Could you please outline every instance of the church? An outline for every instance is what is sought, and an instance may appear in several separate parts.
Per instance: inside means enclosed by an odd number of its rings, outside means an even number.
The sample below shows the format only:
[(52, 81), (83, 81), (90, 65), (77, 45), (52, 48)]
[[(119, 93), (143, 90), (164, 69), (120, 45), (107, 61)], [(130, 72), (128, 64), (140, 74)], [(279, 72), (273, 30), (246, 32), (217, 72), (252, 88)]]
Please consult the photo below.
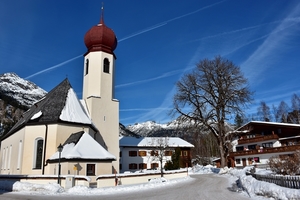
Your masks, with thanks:
[(92, 27), (87, 32), (84, 37), (84, 42), (88, 50), (84, 55), (82, 100), (78, 99), (68, 79), (64, 80), (52, 90), (42, 99), (25, 112), (20, 119), (6, 135), (2, 138), (0, 160), (1, 174), (36, 175), (76, 175), (89, 176), (93, 181), (97, 175), (119, 173), (119, 101), (115, 98), (114, 93), (115, 61), (116, 57), (114, 51), (117, 45), (117, 40), (113, 30), (106, 26), (104, 22), (102, 11), (99, 24)]

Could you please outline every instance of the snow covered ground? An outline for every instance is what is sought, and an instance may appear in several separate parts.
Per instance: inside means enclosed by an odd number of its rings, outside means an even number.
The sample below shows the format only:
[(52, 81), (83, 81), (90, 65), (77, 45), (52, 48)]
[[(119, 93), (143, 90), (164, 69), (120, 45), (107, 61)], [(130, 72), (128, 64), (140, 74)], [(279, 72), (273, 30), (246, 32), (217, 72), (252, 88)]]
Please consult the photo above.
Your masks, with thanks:
[[(190, 181), (193, 178), (187, 177), (185, 178), (177, 179), (173, 180), (159, 179), (152, 180), (148, 183), (136, 185), (101, 188), (91, 188), (84, 186), (76, 186), (67, 190), (65, 190), (57, 184), (46, 184), (46, 185), (18, 182), (0, 181), (0, 191), (6, 191), (13, 187), (13, 193), (23, 194), (44, 195), (64, 195), (68, 196), (77, 195), (101, 195), (118, 194), (128, 192), (140, 191), (145, 190), (149, 190), (168, 185), (168, 186), (186, 181)], [(218, 169), (211, 166), (198, 166), (189, 169), (189, 174), (218, 174), (228, 179), (228, 186), (232, 185), (236, 185), (236, 179), (240, 180), (238, 186), (232, 188), (245, 196), (251, 197), (251, 199), (279, 199), (283, 200), (300, 199), (300, 190), (281, 187), (274, 184), (258, 181), (250, 176), (246, 176), (245, 173), (250, 168), (244, 168), (243, 170), (223, 168), (225, 169)], [(265, 170), (257, 170), (257, 173), (262, 174), (267, 174), (272, 172)]]

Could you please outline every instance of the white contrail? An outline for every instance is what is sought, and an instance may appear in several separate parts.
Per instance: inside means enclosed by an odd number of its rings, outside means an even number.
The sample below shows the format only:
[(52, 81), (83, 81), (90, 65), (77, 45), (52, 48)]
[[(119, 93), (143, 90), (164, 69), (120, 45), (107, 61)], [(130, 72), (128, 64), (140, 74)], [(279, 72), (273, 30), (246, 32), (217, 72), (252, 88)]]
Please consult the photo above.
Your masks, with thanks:
[[(125, 37), (117, 41), (120, 42), (121, 42), (131, 38), (139, 35), (145, 33), (163, 26), (167, 25), (167, 23), (177, 20), (190, 15), (194, 14), (198, 12), (206, 9), (221, 3), (226, 1), (228, 0), (225, 0), (218, 2), (204, 7), (189, 13), (185, 14), (157, 24), (142, 30)], [(83, 55), (78, 55), (80, 56), (77, 56), (68, 60), (56, 65), (40, 71), (31, 75), (28, 76), (24, 79), (28, 79), (46, 72), (64, 65), (82, 56)], [(143, 81), (137, 81), (140, 82), (147, 82), (147, 80)], [(121, 87), (123, 86), (118, 86)], [(155, 80), (154, 78), (153, 80)]]
[(168, 72), (156, 77), (144, 80), (132, 82), (130, 83), (121, 84), (116, 86), (116, 88), (128, 86), (133, 85), (139, 84), (152, 81), (159, 79), (160, 79), (171, 76), (181, 73), (182, 73), (182, 70), (173, 70), (175, 71)]
[(272, 24), (281, 23), (284, 21), (288, 21), (297, 22), (297, 24), (300, 20), (300, 17), (294, 17), (292, 18), (288, 18), (283, 20), (279, 20), (270, 22), (257, 25), (243, 28), (226, 32), (221, 33), (204, 37), (202, 38), (191, 41), (192, 42), (204, 40), (213, 38), (222, 36), (231, 34), (236, 33), (253, 29), (259, 28), (259, 27)]
[(167, 25), (167, 23), (183, 18), (190, 15), (194, 14), (198, 12), (209, 8), (216, 5), (224, 2), (228, 0), (224, 0), (219, 2), (218, 2), (204, 7), (191, 12), (177, 17), (173, 18), (157, 24), (150, 27), (137, 32), (123, 38), (117, 41), (120, 42), (121, 42), (128, 39), (139, 35), (150, 31), (166, 25)]
[(78, 55), (80, 56), (77, 56), (68, 60), (53, 66), (46, 69), (40, 71), (29, 76), (25, 77), (25, 79), (28, 79), (38, 75), (44, 73), (53, 69), (55, 69), (68, 63), (80, 57), (82, 57), (82, 55)]
[(156, 29), (167, 24), (168, 23), (162, 23), (155, 25), (151, 27), (145, 29), (132, 34), (123, 38), (117, 41), (120, 42), (121, 42), (128, 39), (136, 36), (149, 31)]

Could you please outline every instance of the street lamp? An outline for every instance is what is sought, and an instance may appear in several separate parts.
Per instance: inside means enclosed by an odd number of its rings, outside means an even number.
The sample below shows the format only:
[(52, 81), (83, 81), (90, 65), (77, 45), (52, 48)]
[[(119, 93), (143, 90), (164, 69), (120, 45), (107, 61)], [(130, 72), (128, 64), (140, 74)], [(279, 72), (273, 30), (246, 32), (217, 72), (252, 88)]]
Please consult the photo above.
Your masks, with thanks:
[(58, 182), (59, 186), (61, 183), (60, 179), (61, 169), (60, 158), (61, 160), (61, 153), (63, 149), (63, 146), (60, 144), (57, 148), (57, 149), (59, 153), (59, 158), (58, 173)]

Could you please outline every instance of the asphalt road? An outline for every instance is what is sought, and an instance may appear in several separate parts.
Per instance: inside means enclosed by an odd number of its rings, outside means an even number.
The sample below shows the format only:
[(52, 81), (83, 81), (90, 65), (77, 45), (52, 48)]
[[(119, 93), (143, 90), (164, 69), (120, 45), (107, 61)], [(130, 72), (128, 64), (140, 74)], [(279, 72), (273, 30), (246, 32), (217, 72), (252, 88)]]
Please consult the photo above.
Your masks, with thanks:
[(127, 192), (108, 195), (79, 196), (61, 195), (44, 195), (46, 196), (38, 195), (27, 195), (15, 193), (6, 193), (0, 194), (0, 200), (14, 200), (18, 199), (27, 200), (62, 200), (60, 199), (73, 200), (100, 200), (144, 200), (194, 200), (198, 199), (203, 200), (245, 200), (251, 198), (246, 196), (245, 195), (231, 190), (233, 188), (229, 184), (228, 180), (224, 177), (212, 174), (208, 174), (206, 175), (191, 175), (192, 180), (161, 187), (147, 190)]

